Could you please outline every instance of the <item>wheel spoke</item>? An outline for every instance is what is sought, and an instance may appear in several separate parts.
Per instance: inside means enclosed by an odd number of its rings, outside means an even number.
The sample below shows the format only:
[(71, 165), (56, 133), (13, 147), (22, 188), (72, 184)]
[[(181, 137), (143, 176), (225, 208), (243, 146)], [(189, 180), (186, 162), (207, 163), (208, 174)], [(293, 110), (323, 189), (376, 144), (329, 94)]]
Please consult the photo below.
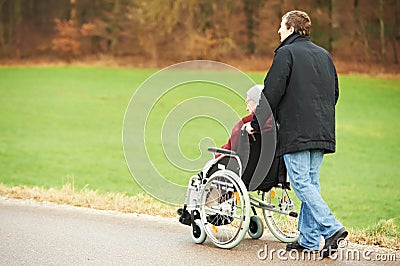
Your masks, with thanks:
[(204, 186), (203, 192), (201, 195), (200, 215), (206, 232), (214, 244), (223, 248), (231, 248), (237, 245), (243, 238), (248, 228), (249, 220), (244, 218), (250, 214), (250, 201), (245, 187), (243, 183), (236, 174), (228, 170), (219, 170), (212, 175)]
[(281, 241), (286, 242), (292, 242), (296, 241), (298, 237), (297, 222), (297, 218), (290, 216), (289, 213), (296, 211), (295, 207), (296, 203), (290, 199), (295, 197), (294, 195), (290, 196), (287, 190), (280, 187), (270, 189), (272, 190), (268, 192), (264, 192), (262, 196), (262, 200), (267, 204), (271, 206), (277, 206), (272, 208), (262, 208), (265, 220), (269, 229), (274, 236)]

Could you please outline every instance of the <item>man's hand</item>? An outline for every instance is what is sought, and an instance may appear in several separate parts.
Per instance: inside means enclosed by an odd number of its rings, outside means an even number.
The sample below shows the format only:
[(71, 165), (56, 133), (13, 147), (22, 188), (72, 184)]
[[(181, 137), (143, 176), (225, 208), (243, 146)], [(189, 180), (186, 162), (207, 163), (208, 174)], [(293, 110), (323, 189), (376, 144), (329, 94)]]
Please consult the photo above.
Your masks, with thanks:
[(246, 130), (248, 133), (249, 134), (251, 135), (255, 133), (255, 132), (251, 125), (251, 122), (249, 122), (244, 125)]

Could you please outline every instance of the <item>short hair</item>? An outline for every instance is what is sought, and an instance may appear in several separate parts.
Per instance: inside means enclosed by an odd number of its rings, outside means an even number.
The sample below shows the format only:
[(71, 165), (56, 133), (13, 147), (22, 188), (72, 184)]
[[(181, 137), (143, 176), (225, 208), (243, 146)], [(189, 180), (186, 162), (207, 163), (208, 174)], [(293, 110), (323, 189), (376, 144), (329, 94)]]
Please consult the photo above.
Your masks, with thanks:
[(298, 35), (302, 35), (309, 36), (311, 31), (311, 20), (309, 16), (306, 12), (302, 11), (294, 10), (286, 13), (282, 18), (282, 19), (286, 18), (286, 26), (288, 29), (292, 26), (294, 28), (294, 32), (300, 34)]
[(259, 100), (261, 96), (261, 93), (264, 87), (264, 85), (259, 84), (252, 86), (247, 92), (247, 98), (248, 98), (256, 102), (257, 103), (259, 103)]

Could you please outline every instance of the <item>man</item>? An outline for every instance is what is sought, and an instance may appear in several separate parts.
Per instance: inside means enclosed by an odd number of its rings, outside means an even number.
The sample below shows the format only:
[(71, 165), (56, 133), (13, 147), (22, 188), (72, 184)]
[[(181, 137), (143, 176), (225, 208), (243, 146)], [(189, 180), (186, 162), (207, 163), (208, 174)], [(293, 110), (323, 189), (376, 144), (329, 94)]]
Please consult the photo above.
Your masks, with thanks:
[(251, 134), (259, 130), (259, 124), (263, 124), (269, 115), (267, 105), (269, 104), (274, 113), (278, 128), (278, 135), (276, 155), (284, 158), (290, 181), (295, 192), (302, 203), (299, 216), (298, 227), (300, 234), (297, 242), (288, 244), (286, 249), (299, 251), (310, 250), (314, 251), (319, 249), (321, 235), (325, 240), (325, 244), (320, 256), (327, 257), (337, 251), (339, 241), (347, 237), (348, 233), (340, 222), (336, 220), (320, 194), (319, 173), (324, 153), (335, 153), (335, 107), (339, 94), (337, 75), (334, 64), (328, 52), (310, 41), (311, 20), (305, 12), (299, 11), (290, 11), (283, 16), (278, 32), (281, 43), (275, 51), (275, 56), (271, 67), (264, 81), (263, 93), (265, 97), (261, 97), (252, 121), (246, 124), (246, 130)]

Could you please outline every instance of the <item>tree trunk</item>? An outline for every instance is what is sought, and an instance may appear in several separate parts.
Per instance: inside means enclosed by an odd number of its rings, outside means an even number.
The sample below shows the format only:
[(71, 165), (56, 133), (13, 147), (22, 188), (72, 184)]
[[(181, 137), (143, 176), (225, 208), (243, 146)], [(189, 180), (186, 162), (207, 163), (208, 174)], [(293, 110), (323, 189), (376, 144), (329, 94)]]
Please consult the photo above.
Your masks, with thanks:
[(281, 19), (284, 14), (285, 11), (286, 13), (285, 8), (285, 2), (287, 1), (283, 0), (280, 0), (279, 16), (279, 19)]
[(70, 0), (71, 9), (70, 12), (70, 20), (75, 20), (76, 18), (77, 11), (76, 4), (76, 0)]
[[(4, 26), (4, 20), (2, 19), (0, 19), (0, 47), (4, 45), (5, 45)], [(0, 17), (3, 17), (3, 6), (6, 0), (0, 0)]]
[(360, 18), (359, 9), (359, 4), (358, 0), (354, 0), (353, 4), (354, 10), (355, 22), (356, 29), (355, 33), (355, 37), (358, 38), (359, 35), (362, 40), (363, 44), (362, 46), (364, 51), (364, 56), (367, 62), (370, 61), (370, 54), (369, 43), (364, 23)]
[(332, 52), (333, 48), (333, 13), (334, 6), (335, 4), (335, 0), (330, 0), (329, 3), (328, 11), (329, 13), (329, 29), (328, 44), (328, 48), (329, 52)]
[(15, 46), (15, 54), (17, 58), (21, 57), (20, 45), (21, 35), (21, 23), (22, 19), (21, 10), (21, 0), (15, 0), (13, 1), (14, 7), (13, 5), (12, 29), (13, 43)]
[(116, 0), (114, 1), (113, 12), (113, 19), (111, 25), (111, 32), (110, 49), (112, 54), (115, 55), (117, 54), (117, 47), (119, 31), (119, 22), (121, 6), (120, 0)]
[(400, 21), (400, 5), (398, 0), (395, 0), (394, 17), (394, 25), (395, 31), (393, 34), (392, 42), (393, 48), (394, 63), (397, 64), (399, 64), (398, 53), (398, 43), (400, 39), (400, 29), (399, 25)]
[(243, 0), (245, 16), (246, 16), (247, 43), (246, 48), (247, 55), (252, 55), (255, 53), (256, 45), (255, 41), (256, 33), (258, 29), (259, 19), (259, 11), (263, 5), (265, 1), (257, 0)]
[(385, 64), (386, 60), (386, 52), (385, 41), (386, 43), (385, 36), (385, 31), (384, 12), (384, 0), (379, 0), (379, 17), (380, 31), (380, 35), (381, 53), (381, 63), (384, 64)]

